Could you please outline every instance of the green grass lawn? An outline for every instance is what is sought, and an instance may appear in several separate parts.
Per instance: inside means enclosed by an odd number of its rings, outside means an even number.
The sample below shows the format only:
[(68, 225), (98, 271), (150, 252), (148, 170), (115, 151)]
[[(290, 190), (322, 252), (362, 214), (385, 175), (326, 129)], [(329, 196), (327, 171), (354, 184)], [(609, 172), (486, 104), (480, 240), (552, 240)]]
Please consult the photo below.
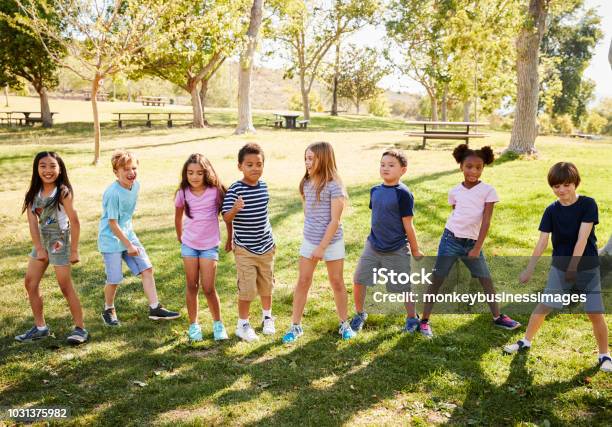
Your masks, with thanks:
[[(347, 250), (344, 278), (348, 285), (369, 230), (368, 189), (378, 182), (378, 159), (383, 149), (392, 145), (406, 150), (410, 167), (404, 181), (415, 193), (417, 234), (426, 255), (434, 255), (447, 215), (446, 192), (462, 178), (450, 154), (454, 143), (433, 142), (427, 150), (417, 150), (420, 140), (406, 138), (402, 121), (370, 118), (315, 116), (308, 132), (264, 129), (254, 136), (233, 136), (230, 125), (235, 116), (225, 111), (212, 112), (208, 118), (214, 126), (208, 129), (166, 128), (116, 130), (111, 123), (104, 124), (101, 165), (92, 168), (90, 123), (65, 123), (50, 129), (0, 130), (0, 289), (4, 300), (0, 308), (0, 406), (69, 406), (72, 411), (71, 425), (216, 425), (338, 425), (342, 424), (607, 425), (612, 416), (612, 376), (598, 372), (594, 364), (597, 353), (589, 322), (584, 316), (555, 315), (546, 322), (528, 355), (502, 356), (501, 346), (522, 336), (524, 328), (511, 332), (492, 328), (489, 314), (433, 316), (434, 340), (400, 334), (402, 315), (373, 315), (355, 341), (340, 341), (332, 296), (322, 265), (318, 269), (304, 317), (305, 335), (295, 346), (283, 346), (279, 340), (289, 324), (303, 219), (297, 186), (303, 171), (302, 153), (308, 143), (327, 139), (334, 145), (341, 174), (348, 188), (351, 201), (343, 220)], [(202, 295), (200, 319), (207, 337), (203, 343), (188, 344), (183, 270), (173, 225), (173, 195), (182, 163), (192, 151), (205, 153), (227, 185), (240, 177), (235, 165), (237, 149), (247, 141), (260, 142), (266, 153), (265, 179), (271, 188), (271, 221), (277, 244), (275, 310), (278, 334), (251, 344), (238, 341), (232, 333), (237, 319), (234, 256), (222, 253), (217, 278), (223, 317), (232, 339), (220, 345), (212, 341), (212, 322)], [(61, 152), (75, 187), (75, 203), (82, 224), (81, 261), (72, 272), (84, 306), (91, 343), (75, 349), (63, 343), (72, 321), (51, 271), (42, 282), (46, 319), (58, 339), (22, 346), (12, 339), (33, 323), (22, 281), (31, 244), (25, 217), (19, 214), (22, 198), (30, 178), (32, 157), (43, 148)], [(579, 193), (595, 197), (600, 208), (599, 240), (604, 242), (612, 231), (611, 141), (581, 142), (555, 137), (538, 138), (539, 159), (501, 159), (484, 171), (483, 180), (495, 186), (502, 200), (495, 209), (492, 229), (485, 245), (487, 255), (529, 256), (538, 236), (537, 228), (543, 208), (554, 199), (545, 179), (548, 168), (558, 160), (574, 160), (583, 175)], [(114, 180), (109, 161), (112, 150), (122, 147), (134, 150), (140, 158), (141, 193), (134, 225), (154, 264), (161, 301), (171, 308), (180, 308), (182, 319), (157, 325), (147, 319), (146, 302), (139, 280), (128, 276), (115, 302), (123, 327), (111, 330), (103, 327), (100, 318), (104, 277), (102, 260), (95, 247), (102, 191)], [(508, 143), (509, 133), (494, 133), (486, 141), (499, 151)], [(254, 320), (259, 318), (259, 303), (253, 306)], [(528, 314), (519, 314), (516, 318), (526, 325)], [(256, 116), (256, 123), (262, 123), (265, 113)]]

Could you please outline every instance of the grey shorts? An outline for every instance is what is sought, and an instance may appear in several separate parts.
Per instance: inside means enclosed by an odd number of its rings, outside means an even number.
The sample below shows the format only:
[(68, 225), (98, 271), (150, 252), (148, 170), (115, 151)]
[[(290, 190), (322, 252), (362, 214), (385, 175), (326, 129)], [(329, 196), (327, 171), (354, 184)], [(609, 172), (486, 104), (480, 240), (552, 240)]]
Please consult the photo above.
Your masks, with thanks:
[[(384, 284), (381, 280), (383, 274), (387, 277), (386, 286), (388, 291), (406, 292), (410, 291), (410, 284), (406, 283), (405, 276), (410, 275), (411, 267), (411, 254), (406, 246), (391, 252), (381, 252), (374, 249), (370, 242), (366, 240), (365, 246), (357, 266), (353, 280), (355, 284), (369, 286), (373, 286), (377, 284)], [(392, 283), (392, 274), (394, 274), (396, 279), (396, 283)]]
[[(587, 299), (584, 303), (584, 311), (587, 313), (604, 313), (604, 309), (601, 288), (600, 267), (578, 272), (575, 283), (568, 283), (565, 279), (565, 271), (558, 269), (552, 265), (548, 275), (546, 287), (543, 293), (549, 295), (556, 297), (557, 299), (568, 298), (573, 294), (582, 294)], [(549, 307), (557, 309), (568, 308), (560, 301), (546, 301), (542, 303)]]
[[(56, 229), (49, 229), (41, 228), (40, 233), (41, 243), (44, 249), (47, 251), (49, 264), (61, 266), (70, 265), (70, 254), (71, 248), (70, 233), (70, 229), (61, 231)], [(35, 259), (37, 258), (37, 252), (35, 248), (33, 248), (29, 256)]]

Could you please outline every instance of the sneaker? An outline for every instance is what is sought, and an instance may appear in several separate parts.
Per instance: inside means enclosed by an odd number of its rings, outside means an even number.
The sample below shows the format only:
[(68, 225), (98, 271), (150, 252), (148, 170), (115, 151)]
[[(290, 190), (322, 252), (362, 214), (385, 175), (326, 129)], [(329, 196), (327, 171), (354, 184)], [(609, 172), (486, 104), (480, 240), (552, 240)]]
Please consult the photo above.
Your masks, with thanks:
[(203, 341), (202, 332), (200, 325), (196, 323), (189, 325), (188, 333), (188, 337), (190, 341), (195, 342)]
[(262, 331), (264, 335), (272, 335), (276, 333), (275, 324), (275, 318), (273, 317), (265, 316), (262, 322), (263, 328), (262, 326)]
[(418, 315), (417, 317), (411, 317), (406, 319), (405, 325), (402, 331), (410, 334), (414, 333), (420, 329), (420, 323)]
[(433, 338), (433, 333), (430, 324), (426, 321), (421, 320), (420, 324), (419, 325), (419, 332), (424, 336), (428, 338)]
[(222, 322), (220, 321), (215, 321), (213, 324), (213, 332), (214, 340), (217, 341), (226, 340), (228, 339), (228, 335), (226, 330)]
[(508, 354), (512, 354), (520, 351), (527, 350), (531, 347), (525, 344), (523, 340), (518, 340), (516, 343), (504, 346), (503, 351)]
[(290, 328), (288, 332), (283, 336), (282, 341), (285, 344), (294, 342), (295, 341), (301, 336), (303, 335), (303, 330), (301, 325), (297, 325), (293, 324)]
[(351, 329), (355, 332), (358, 332), (362, 330), (364, 324), (368, 317), (368, 314), (364, 311), (360, 313), (358, 311), (352, 319), (351, 318), (350, 325)]
[(76, 345), (85, 343), (89, 339), (89, 335), (88, 331), (79, 327), (75, 327), (67, 337), (66, 340), (69, 344), (73, 344)]
[(344, 322), (340, 324), (339, 333), (341, 335), (343, 340), (348, 340), (355, 337), (356, 336), (356, 332), (352, 329), (348, 321), (344, 321)]
[(509, 330), (512, 330), (517, 328), (521, 326), (522, 325), (518, 322), (512, 319), (508, 316), (504, 314), (500, 314), (498, 318), (493, 321), (496, 326)]
[(104, 322), (105, 325), (108, 326), (115, 327), (120, 325), (120, 322), (119, 322), (117, 317), (115, 308), (108, 308), (110, 309), (105, 309), (102, 313), (102, 318)]
[(35, 325), (32, 328), (23, 334), (15, 336), (15, 340), (21, 342), (30, 342), (41, 339), (46, 338), (50, 336), (50, 331), (48, 327), (40, 331)]
[(149, 308), (149, 319), (156, 320), (171, 320), (180, 317), (180, 314), (177, 312), (175, 312), (165, 309), (160, 303), (155, 309)]
[(250, 342), (255, 341), (259, 339), (259, 337), (249, 323), (248, 322), (241, 326), (237, 326), (236, 331), (236, 335), (243, 340)]
[(612, 359), (608, 356), (601, 356), (603, 357), (599, 358), (600, 370), (604, 372), (612, 372)]

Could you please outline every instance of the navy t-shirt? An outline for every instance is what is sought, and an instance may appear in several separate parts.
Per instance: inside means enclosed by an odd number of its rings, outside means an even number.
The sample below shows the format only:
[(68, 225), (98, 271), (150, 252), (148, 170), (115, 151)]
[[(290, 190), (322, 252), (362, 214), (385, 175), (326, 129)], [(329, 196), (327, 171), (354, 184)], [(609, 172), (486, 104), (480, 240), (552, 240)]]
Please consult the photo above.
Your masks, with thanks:
[(370, 202), (369, 207), (372, 211), (371, 222), (371, 232), (368, 239), (376, 251), (385, 252), (391, 252), (406, 246), (407, 239), (402, 220), (402, 217), (413, 216), (414, 198), (408, 187), (402, 183), (394, 186), (389, 186), (382, 184), (372, 187), (370, 191)]
[(587, 241), (584, 252), (578, 266), (579, 271), (587, 270), (599, 266), (599, 261), (596, 243), (595, 226), (598, 222), (598, 208), (594, 199), (586, 196), (579, 196), (576, 202), (568, 206), (563, 206), (558, 200), (548, 206), (544, 212), (539, 227), (540, 232), (552, 233), (553, 254), (552, 265), (564, 271), (566, 270), (574, 250), (576, 244), (581, 223), (593, 223), (593, 227)]

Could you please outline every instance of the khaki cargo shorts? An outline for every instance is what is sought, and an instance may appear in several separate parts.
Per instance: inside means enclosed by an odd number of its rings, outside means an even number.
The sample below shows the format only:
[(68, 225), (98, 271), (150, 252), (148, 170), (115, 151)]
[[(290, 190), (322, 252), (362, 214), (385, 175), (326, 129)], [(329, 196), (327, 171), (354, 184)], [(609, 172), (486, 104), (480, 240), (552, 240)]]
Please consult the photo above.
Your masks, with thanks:
[(246, 301), (253, 301), (258, 295), (267, 297), (272, 295), (274, 284), (274, 261), (275, 247), (261, 255), (255, 254), (241, 247), (236, 245), (234, 251), (237, 275), (238, 294), (239, 300)]

